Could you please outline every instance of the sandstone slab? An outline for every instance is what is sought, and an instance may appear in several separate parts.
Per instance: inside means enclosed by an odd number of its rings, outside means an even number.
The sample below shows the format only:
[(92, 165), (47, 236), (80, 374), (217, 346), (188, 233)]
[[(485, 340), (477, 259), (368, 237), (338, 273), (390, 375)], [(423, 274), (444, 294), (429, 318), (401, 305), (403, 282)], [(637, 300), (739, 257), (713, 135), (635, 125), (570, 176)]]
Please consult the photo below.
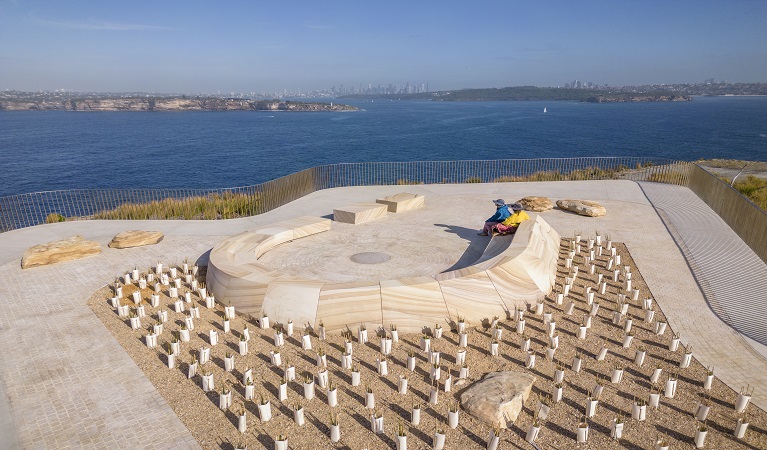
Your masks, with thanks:
[(461, 394), (460, 401), (463, 409), (489, 426), (498, 425), (502, 428), (509, 428), (516, 420), (530, 394), (533, 385), (536, 377), (524, 373), (509, 371), (501, 371), (487, 374), (483, 379), (476, 382), (469, 387)]
[(159, 243), (164, 238), (164, 234), (159, 231), (152, 231), (130, 230), (119, 233), (115, 236), (108, 245), (111, 248), (121, 249), (149, 245), (153, 245)]
[(529, 196), (521, 199), (516, 202), (519, 203), (523, 206), (525, 210), (529, 211), (538, 212), (542, 212), (547, 211), (553, 209), (553, 205), (551, 201), (548, 197), (536, 196)]
[(368, 202), (361, 202), (334, 209), (333, 215), (334, 217), (334, 221), (352, 224), (360, 224), (386, 216), (388, 208), (387, 205), (383, 204)]
[(587, 200), (581, 200), (565, 199), (563, 200), (557, 200), (556, 204), (561, 209), (573, 212), (584, 216), (595, 217), (605, 216), (607, 210), (598, 202)]
[(399, 213), (416, 209), (423, 207), (425, 203), (425, 197), (422, 195), (407, 193), (399, 193), (392, 196), (388, 196), (383, 198), (377, 199), (376, 203), (384, 204), (387, 205), (388, 212)]
[(83, 258), (88, 256), (97, 255), (102, 251), (99, 242), (85, 240), (82, 236), (77, 235), (69, 238), (38, 245), (28, 248), (23, 255), (21, 265), (23, 269), (41, 266)]

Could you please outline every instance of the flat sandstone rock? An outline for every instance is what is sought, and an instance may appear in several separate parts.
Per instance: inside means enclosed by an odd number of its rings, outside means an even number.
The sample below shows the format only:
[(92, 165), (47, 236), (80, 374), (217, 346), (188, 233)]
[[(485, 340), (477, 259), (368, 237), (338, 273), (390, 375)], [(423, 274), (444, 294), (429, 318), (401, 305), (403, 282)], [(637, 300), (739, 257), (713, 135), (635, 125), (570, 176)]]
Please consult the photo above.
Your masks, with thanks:
[(151, 231), (132, 230), (119, 233), (114, 237), (108, 245), (111, 248), (121, 249), (149, 245), (153, 245), (159, 243), (164, 238), (164, 234), (159, 231)]
[(34, 246), (27, 249), (23, 256), (21, 264), (23, 269), (58, 263), (83, 258), (89, 256), (96, 255), (101, 252), (101, 248), (98, 242), (85, 240), (82, 236), (78, 235), (66, 239), (51, 242)]
[(605, 216), (607, 210), (598, 202), (586, 200), (580, 200), (566, 199), (564, 200), (557, 200), (556, 204), (561, 209), (577, 213), (584, 216), (595, 217)]
[(525, 210), (529, 211), (538, 212), (542, 212), (547, 211), (553, 209), (553, 205), (551, 201), (548, 197), (534, 196), (529, 196), (521, 199), (517, 202), (523, 206)]
[(465, 390), (461, 395), (460, 400), (462, 408), (476, 418), (490, 426), (499, 424), (501, 428), (509, 428), (516, 420), (530, 394), (533, 385), (536, 377), (524, 373), (509, 371), (501, 371), (487, 374), (482, 380), (476, 382)]
[(388, 208), (387, 205), (377, 203), (361, 202), (334, 209), (333, 213), (334, 221), (352, 224), (360, 224), (386, 216)]
[(375, 201), (378, 203), (387, 205), (388, 212), (399, 213), (416, 209), (423, 207), (425, 203), (425, 199), (423, 195), (407, 193), (399, 193), (394, 195), (378, 199)]

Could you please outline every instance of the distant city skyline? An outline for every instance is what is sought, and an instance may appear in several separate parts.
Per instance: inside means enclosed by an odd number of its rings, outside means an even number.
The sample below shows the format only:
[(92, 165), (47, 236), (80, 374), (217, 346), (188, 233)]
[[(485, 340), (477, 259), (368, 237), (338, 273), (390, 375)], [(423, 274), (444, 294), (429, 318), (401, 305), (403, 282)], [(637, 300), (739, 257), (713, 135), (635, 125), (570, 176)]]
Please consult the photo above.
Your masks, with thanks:
[[(305, 99), (337, 98), (349, 95), (383, 96), (417, 94), (425, 94), (436, 95), (472, 91), (472, 89), (452, 89), (440, 91), (430, 91), (428, 83), (412, 84), (406, 81), (405, 85), (393, 84), (382, 84), (374, 86), (370, 83), (353, 86), (341, 85), (319, 90), (290, 90), (286, 89), (270, 92), (220, 92), (143, 92), (139, 91), (105, 92), (70, 90), (48, 90), (26, 91), (6, 89), (0, 91), (0, 101), (22, 101), (61, 102), (69, 99), (84, 98), (96, 99), (101, 98), (174, 97), (206, 97), (249, 100), (278, 99), (296, 100)], [(672, 84), (632, 85), (610, 85), (578, 80), (551, 87), (537, 87), (543, 96), (551, 95), (551, 89), (580, 90), (591, 92), (595, 95), (664, 93), (681, 96), (758, 95), (767, 95), (767, 83), (736, 83), (710, 78), (700, 82)], [(499, 90), (520, 88), (524, 90), (526, 86), (498, 88)]]
[(763, 26), (767, 3), (761, 0), (715, 1), (554, 1), (537, 3), (504, 1), (472, 2), (445, 1), (437, 3), (393, 1), (385, 5), (341, 0), (325, 4), (311, 1), (210, 3), (201, 1), (124, 2), (28, 0), (0, 0), (0, 88), (32, 91), (61, 89), (102, 92), (251, 92), (314, 91), (336, 86), (427, 86), (429, 91), (469, 88), (517, 86), (561, 86), (582, 79), (601, 85), (637, 85), (700, 82), (710, 78), (740, 82), (767, 82), (767, 27)]

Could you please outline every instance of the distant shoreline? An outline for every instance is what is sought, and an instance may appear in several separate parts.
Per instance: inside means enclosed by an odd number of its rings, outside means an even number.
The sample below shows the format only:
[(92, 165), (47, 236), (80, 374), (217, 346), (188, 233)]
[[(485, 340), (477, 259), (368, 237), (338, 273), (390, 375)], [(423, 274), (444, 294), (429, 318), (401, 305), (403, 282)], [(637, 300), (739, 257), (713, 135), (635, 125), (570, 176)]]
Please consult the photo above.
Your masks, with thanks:
[(463, 101), (573, 101), (595, 103), (652, 102), (676, 102), (693, 101), (693, 96), (667, 91), (628, 92), (566, 88), (542, 88), (531, 86), (519, 86), (519, 87), (467, 89), (409, 94), (354, 94), (341, 96), (340, 99), (374, 99), (448, 101), (458, 102)]
[(580, 99), (558, 98), (554, 99), (542, 98), (506, 99), (498, 98), (462, 98), (458, 99), (442, 98), (410, 98), (406, 96), (393, 96), (392, 98), (380, 96), (346, 95), (338, 98), (347, 99), (368, 100), (426, 101), (443, 102), (481, 102), (492, 101), (507, 102), (541, 101), (564, 102), (605, 103), (631, 103), (654, 102), (686, 102), (693, 101), (695, 96), (636, 96), (625, 98), (616, 98), (605, 96), (600, 96), (589, 99)]
[(117, 111), (154, 112), (189, 111), (257, 111), (280, 112), (344, 112), (359, 111), (357, 107), (343, 104), (316, 102), (305, 102), (270, 100), (260, 100), (256, 101), (244, 100), (209, 98), (201, 98), (166, 97), (162, 98), (107, 98), (52, 100), (27, 100), (23, 99), (0, 102), (0, 111), (85, 111), (94, 112)]
[(767, 97), (767, 94), (718, 94), (714, 95), (697, 95), (695, 96), (702, 97)]

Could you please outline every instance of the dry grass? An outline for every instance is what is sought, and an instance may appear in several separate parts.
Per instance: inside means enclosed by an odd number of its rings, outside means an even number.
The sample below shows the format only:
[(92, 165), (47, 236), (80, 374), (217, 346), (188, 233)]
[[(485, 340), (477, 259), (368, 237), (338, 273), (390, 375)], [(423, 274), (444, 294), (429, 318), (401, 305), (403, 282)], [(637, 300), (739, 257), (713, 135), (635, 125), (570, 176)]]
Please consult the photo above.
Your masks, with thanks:
[(56, 213), (51, 213), (46, 216), (45, 223), (55, 223), (62, 222), (66, 221), (66, 219), (63, 215)]
[(767, 210), (767, 179), (760, 178), (752, 175), (749, 175), (744, 178), (738, 177), (733, 187), (752, 201), (763, 210)]
[(397, 185), (418, 185), (425, 184), (421, 181), (412, 180), (404, 179), (399, 179), (394, 183)]
[(257, 195), (224, 193), (180, 199), (170, 198), (159, 201), (154, 201), (147, 203), (126, 203), (114, 209), (100, 212), (94, 215), (93, 219), (169, 220), (174, 219), (226, 219), (256, 215), (259, 199)]
[(493, 182), (513, 182), (558, 181), (576, 181), (589, 180), (612, 179), (619, 178), (620, 174), (631, 170), (629, 167), (621, 165), (610, 169), (604, 169), (597, 167), (590, 167), (583, 169), (574, 170), (567, 173), (556, 171), (541, 171), (525, 176), (505, 176), (494, 179)]
[(679, 184), (686, 174), (680, 171), (663, 171), (661, 172), (654, 172), (650, 173), (647, 177), (647, 181), (654, 182), (664, 183), (669, 184)]
[(697, 161), (698, 164), (703, 166), (715, 168), (723, 168), (740, 170), (745, 166), (748, 170), (767, 171), (767, 162), (759, 161), (750, 161), (727, 159), (709, 159), (707, 160), (701, 160)]
[(751, 161), (724, 159), (697, 160), (696, 163), (728, 184), (732, 184), (732, 179), (737, 175), (736, 181), (732, 187), (749, 199), (762, 209), (767, 211), (767, 162), (759, 161)]

